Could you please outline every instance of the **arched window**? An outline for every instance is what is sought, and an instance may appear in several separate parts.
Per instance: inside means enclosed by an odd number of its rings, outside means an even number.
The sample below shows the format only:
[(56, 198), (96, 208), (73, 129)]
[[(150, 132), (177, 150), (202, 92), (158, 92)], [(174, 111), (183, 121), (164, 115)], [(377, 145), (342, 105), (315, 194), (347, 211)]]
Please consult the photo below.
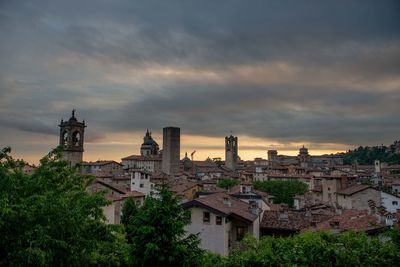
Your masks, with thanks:
[(68, 138), (68, 134), (67, 131), (64, 131), (62, 134), (62, 145), (63, 147), (67, 147)]
[(80, 132), (79, 131), (75, 131), (72, 136), (72, 140), (73, 146), (79, 146), (81, 137), (80, 134)]

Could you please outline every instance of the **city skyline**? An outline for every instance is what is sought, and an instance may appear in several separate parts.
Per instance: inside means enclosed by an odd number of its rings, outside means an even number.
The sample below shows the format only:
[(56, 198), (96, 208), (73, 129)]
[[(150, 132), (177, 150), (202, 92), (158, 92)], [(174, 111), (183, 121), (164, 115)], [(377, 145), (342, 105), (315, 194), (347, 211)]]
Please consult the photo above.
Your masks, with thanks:
[(78, 119), (87, 121), (84, 160), (117, 159), (138, 152), (146, 129), (150, 129), (158, 143), (162, 146), (162, 128), (170, 125), (182, 128), (181, 156), (196, 150), (195, 158), (204, 159), (208, 156), (224, 158), (224, 137), (232, 133), (239, 138), (239, 156), (247, 160), (257, 157), (266, 158), (266, 149), (276, 149), (283, 154), (295, 155), (302, 145), (308, 146), (311, 154), (333, 153), (367, 145), (388, 145), (399, 139), (400, 125), (400, 30), (399, 1), (254, 1), (250, 4), (246, 1), (217, 2), (213, 1), (112, 1), (49, 1), (31, 2), (30, 1), (3, 1), (0, 5), (0, 54), (2, 61), (0, 68), (0, 146), (12, 146), (13, 156), (35, 163), (58, 144), (58, 124), (61, 118), (67, 119), (72, 109), (76, 107)]

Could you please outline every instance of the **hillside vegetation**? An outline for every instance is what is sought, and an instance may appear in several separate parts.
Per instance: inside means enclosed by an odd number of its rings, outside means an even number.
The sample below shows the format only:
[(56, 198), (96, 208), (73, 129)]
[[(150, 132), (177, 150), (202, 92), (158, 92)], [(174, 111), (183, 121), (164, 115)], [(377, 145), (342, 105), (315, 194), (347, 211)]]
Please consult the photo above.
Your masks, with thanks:
[(353, 150), (349, 150), (349, 151), (345, 153), (340, 153), (343, 158), (344, 164), (351, 164), (356, 161), (362, 165), (373, 165), (375, 160), (380, 160), (381, 162), (385, 162), (389, 164), (400, 164), (400, 141), (396, 141), (389, 146), (373, 146), (371, 147), (367, 146), (365, 147), (361, 146)]

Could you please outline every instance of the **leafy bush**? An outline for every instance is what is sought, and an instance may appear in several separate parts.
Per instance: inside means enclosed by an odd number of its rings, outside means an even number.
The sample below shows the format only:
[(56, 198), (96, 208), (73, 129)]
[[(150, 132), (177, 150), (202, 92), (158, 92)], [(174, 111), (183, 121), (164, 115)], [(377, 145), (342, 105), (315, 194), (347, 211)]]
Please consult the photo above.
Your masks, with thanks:
[(400, 259), (400, 252), (398, 246), (392, 241), (382, 241), (377, 237), (369, 237), (364, 234), (350, 232), (340, 235), (334, 235), (323, 232), (310, 232), (287, 238), (283, 238), (265, 237), (258, 241), (251, 237), (246, 237), (243, 243), (245, 249), (234, 251), (220, 266), (293, 266), (397, 266)]
[(228, 189), (229, 189), (239, 184), (240, 184), (240, 180), (225, 178), (227, 179), (222, 179), (218, 181), (217, 186), (221, 188)]
[(274, 203), (285, 203), (291, 206), (293, 205), (293, 197), (297, 194), (301, 195), (305, 194), (308, 190), (308, 186), (304, 183), (299, 181), (254, 181), (253, 184), (254, 188), (272, 195), (275, 196)]

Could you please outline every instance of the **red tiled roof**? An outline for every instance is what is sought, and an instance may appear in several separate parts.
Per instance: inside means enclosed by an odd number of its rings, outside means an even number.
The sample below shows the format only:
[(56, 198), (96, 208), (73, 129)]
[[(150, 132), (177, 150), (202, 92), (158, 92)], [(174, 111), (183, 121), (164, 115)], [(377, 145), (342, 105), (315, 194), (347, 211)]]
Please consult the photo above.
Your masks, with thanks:
[(99, 161), (91, 162), (83, 162), (82, 166), (102, 166), (112, 163), (114, 163), (122, 166), (122, 164), (112, 160), (97, 160)]
[(355, 210), (346, 210), (340, 215), (336, 215), (331, 218), (316, 225), (315, 230), (332, 230), (336, 229), (340, 232), (351, 230), (359, 232), (360, 231), (368, 231), (378, 229), (385, 227), (385, 225), (379, 222), (379, 220), (376, 216), (372, 214), (368, 214), (368, 211), (364, 210), (363, 211)]
[(129, 160), (146, 161), (161, 161), (162, 159), (161, 157), (157, 155), (157, 156), (150, 157), (138, 155), (133, 155), (129, 156), (121, 159), (124, 160)]
[(370, 186), (366, 185), (362, 185), (356, 184), (358, 185), (354, 185), (341, 190), (337, 192), (337, 194), (346, 195), (353, 195), (353, 194), (364, 190), (370, 188)]
[(319, 222), (326, 220), (331, 216), (324, 214), (317, 213), (315, 214), (310, 212), (298, 211), (286, 210), (288, 211), (280, 210), (267, 210), (269, 211), (264, 211), (264, 213), (260, 226), (262, 228), (276, 229), (298, 231), (310, 227), (312, 223)]
[(143, 192), (134, 191), (130, 191), (126, 193), (123, 197), (124, 198), (132, 197), (134, 198), (138, 198), (145, 197), (145, 194), (141, 193)]
[[(197, 207), (209, 208), (226, 216), (235, 215), (240, 217), (251, 222), (255, 220), (258, 216), (254, 214), (249, 210), (251, 206), (247, 203), (229, 195), (225, 193), (217, 193), (209, 195), (181, 204), (184, 208)], [(230, 205), (224, 203), (226, 198), (230, 203)]]
[(187, 190), (192, 188), (199, 185), (198, 184), (198, 183), (186, 180), (181, 179), (178, 181), (176, 181), (171, 184), (170, 191), (174, 192), (178, 194), (182, 194), (183, 193)]
[(268, 177), (273, 178), (280, 178), (285, 179), (285, 178), (302, 179), (306, 179), (308, 180), (312, 178), (312, 176), (310, 175), (299, 175), (283, 174), (269, 174)]

